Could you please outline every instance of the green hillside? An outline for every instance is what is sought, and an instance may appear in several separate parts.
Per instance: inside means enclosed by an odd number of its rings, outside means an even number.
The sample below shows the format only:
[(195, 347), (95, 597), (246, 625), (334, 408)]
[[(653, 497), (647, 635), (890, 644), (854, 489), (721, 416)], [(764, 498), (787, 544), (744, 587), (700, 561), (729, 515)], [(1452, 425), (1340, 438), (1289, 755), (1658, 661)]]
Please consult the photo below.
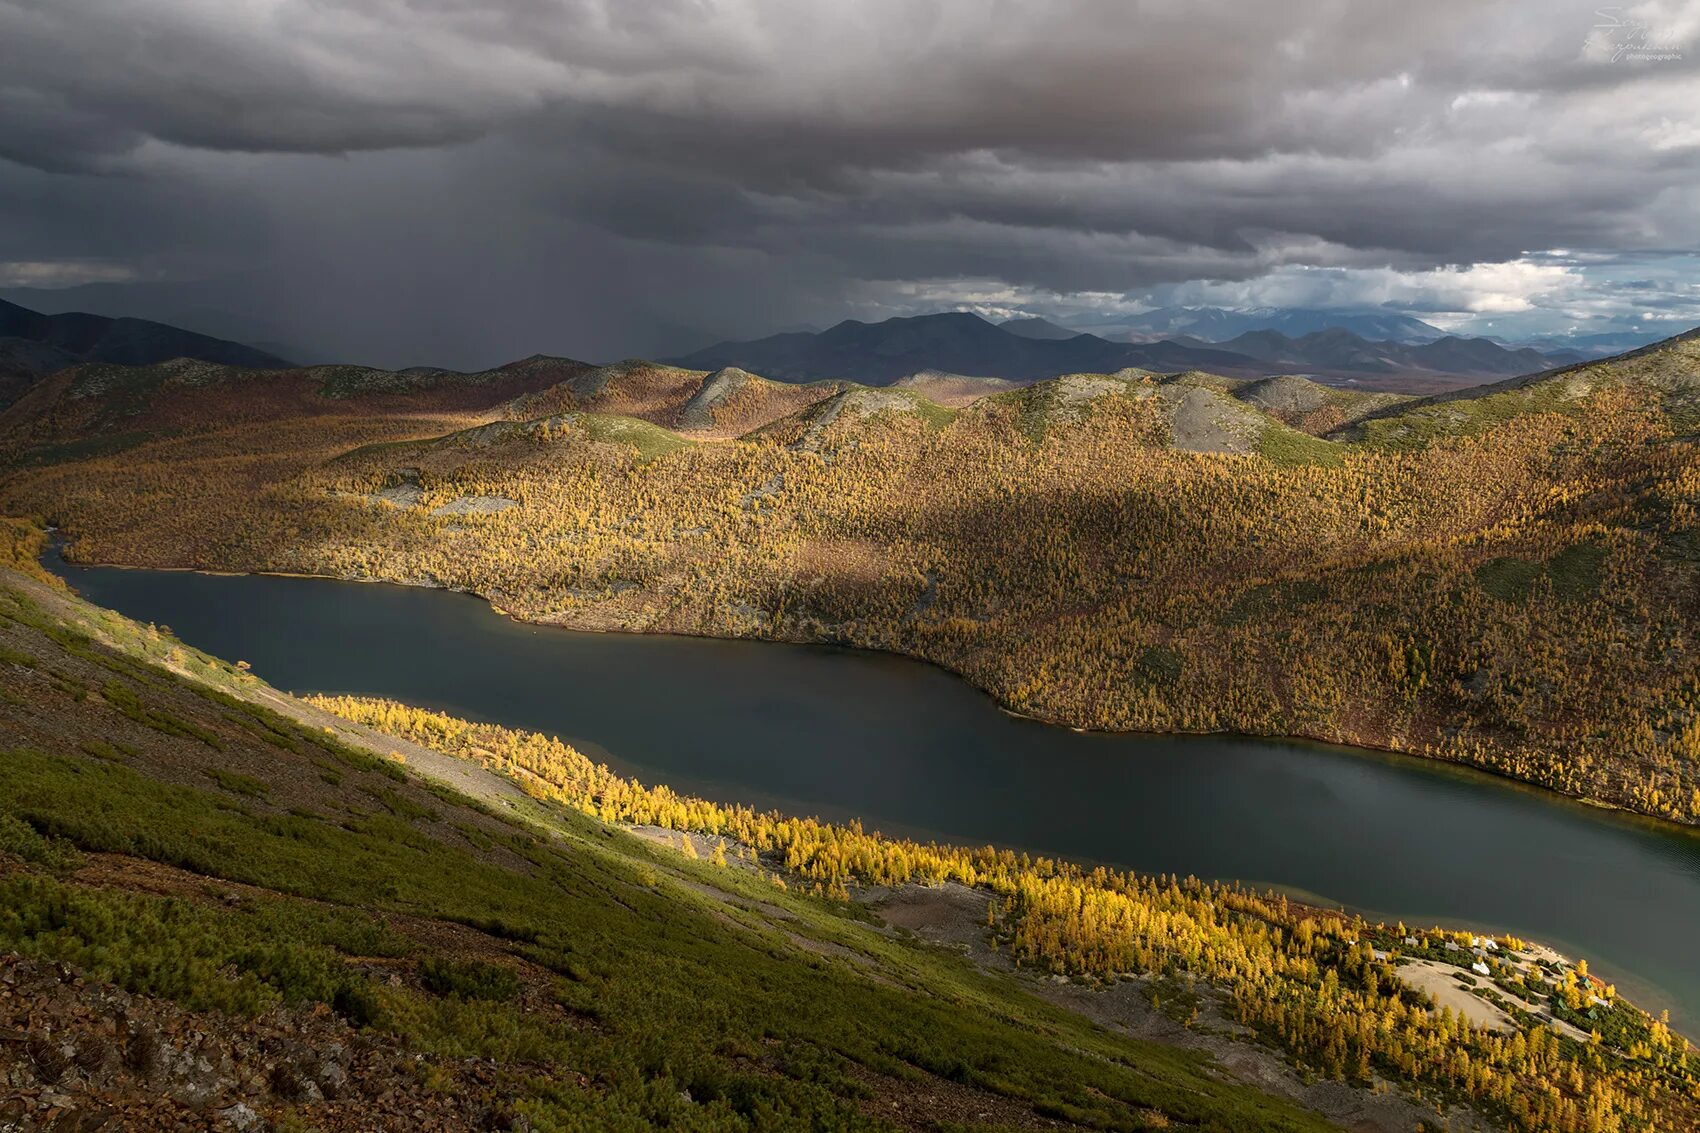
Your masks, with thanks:
[[(139, 1029), (112, 1035), (85, 1012), (53, 1033), (69, 1065), (43, 1051), (20, 1067), (30, 1107), (51, 1096), (113, 1104), (131, 1129), (251, 1110), (281, 1129), (399, 1127), (586, 1129), (1185, 1128), (1307, 1130), (1326, 1126), (1293, 1106), (1222, 1080), (1199, 1054), (1111, 1035), (954, 956), (877, 929), (859, 908), (787, 892), (759, 871), (692, 859), (523, 792), (504, 779), (449, 759), (404, 762), (231, 667), (9, 571), (0, 594), (0, 891), (0, 967), (48, 1011), (63, 999), (57, 963), (82, 974), (74, 996), (85, 1005), (122, 995)], [(182, 1077), (170, 1062), (208, 1051), (213, 1068)], [(20, 990), (0, 997), (16, 1014)]]
[(1110, 873), (996, 850), (923, 845), (637, 786), (553, 740), (380, 702), (286, 697), (235, 667), (68, 595), (33, 566), (41, 532), (7, 521), (0, 587), (0, 981), (0, 1023), (31, 1039), (10, 1051), (17, 1117), (110, 1110), (133, 1129), (207, 1120), (234, 1128), (829, 1129), (1323, 1130), (1332, 1118), (1379, 1131), (1485, 1118), (1520, 1130), (1677, 1129), (1692, 1116), (1699, 1063), (1686, 1043), (1587, 976), (1506, 937), (1492, 1000), (1516, 1022), (1515, 1037), (1440, 1009), (1393, 965), (1446, 962), (1450, 932), (1375, 925), (1230, 886)]

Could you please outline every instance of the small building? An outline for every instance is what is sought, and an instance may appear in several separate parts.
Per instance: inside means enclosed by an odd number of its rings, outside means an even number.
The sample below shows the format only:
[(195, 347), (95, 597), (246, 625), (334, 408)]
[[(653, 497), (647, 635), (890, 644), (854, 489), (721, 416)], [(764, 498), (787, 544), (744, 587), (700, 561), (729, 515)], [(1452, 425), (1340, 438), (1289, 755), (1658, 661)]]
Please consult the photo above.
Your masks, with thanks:
[(1472, 971), (1484, 977), (1490, 975), (1490, 970), (1485, 962), (1479, 960), (1472, 963), (1471, 968)]
[(1403, 938), (1403, 942), (1406, 946), (1413, 947), (1419, 947), (1419, 939), (1413, 936), (1407, 936)]
[(1459, 947), (1454, 941), (1446, 941), (1444, 947), (1447, 952), (1455, 952), (1459, 951)]

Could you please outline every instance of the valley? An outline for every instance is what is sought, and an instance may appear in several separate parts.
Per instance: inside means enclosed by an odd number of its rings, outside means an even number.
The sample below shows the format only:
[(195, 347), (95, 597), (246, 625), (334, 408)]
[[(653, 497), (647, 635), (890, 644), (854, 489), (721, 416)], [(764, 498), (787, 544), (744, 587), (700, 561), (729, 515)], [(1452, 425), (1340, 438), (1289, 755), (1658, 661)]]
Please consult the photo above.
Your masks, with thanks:
[(788, 3), (783, 0), (0, 1), (0, 1133), (1700, 1133), (1700, 7), (1696, 0), (1577, 10), (1506, 0), (1455, 14), (1399, 3)]
[[(290, 697), (169, 634), (78, 601), (35, 567), (42, 533), (8, 523), (9, 566), (0, 569), (4, 760), (0, 786), (0, 936), (10, 951), (0, 1008), (55, 1022), (13, 1068), (8, 1120), (50, 1123), (68, 1107), (150, 1127), (197, 1114), (222, 1126), (636, 1128), (734, 1129), (811, 1124), (858, 1128), (1401, 1129), (1426, 1121), (1459, 1129), (1683, 1128), (1693, 1114), (1694, 1056), (1685, 1042), (1576, 965), (1507, 935), (1482, 967), (1498, 973), (1484, 1001), (1519, 1016), (1509, 1030), (1481, 1010), (1443, 1010), (1398, 974), (1401, 964), (1460, 966), (1472, 934), (1371, 923), (1242, 887), (1076, 866), (1051, 858), (896, 838), (638, 785), (548, 736), (473, 723), (389, 701)], [(101, 1024), (90, 1003), (122, 1008), (117, 1029)], [(1600, 1032), (1578, 1041), (1573, 1019)]]
[(253, 673), (280, 689), (384, 699), (560, 738), (626, 778), (699, 797), (949, 844), (987, 846), (1140, 872), (1245, 884), (1385, 920), (1452, 925), (1537, 940), (1588, 962), (1638, 1003), (1669, 1013), (1683, 1034), (1700, 1030), (1700, 981), (1684, 926), (1700, 918), (1700, 834), (1575, 804), (1474, 771), (1370, 752), (1238, 738), (1084, 734), (1011, 716), (942, 670), (895, 656), (813, 645), (568, 631), (503, 619), (478, 600), (435, 590), (308, 579), (68, 566), (48, 560), (87, 599), (144, 623), (164, 625), (188, 644), (251, 664)]
[[(1695, 642), (1700, 340), (1691, 334), (1620, 357), (1433, 398), (1344, 390), (1304, 380), (1128, 370), (1015, 384), (922, 372), (887, 387), (539, 357), (481, 373), (329, 367), (257, 371), (186, 359), (144, 367), (80, 364), (43, 378), (0, 416), (1, 504), (16, 572), (31, 572), (52, 523), (75, 585), (144, 626), (15, 580), (17, 745), (6, 768), (15, 857), (75, 888), (85, 853), (129, 857), (374, 914), (447, 919), (509, 944), (472, 941), (395, 973), (401, 992), (283, 981), (261, 959), (251, 1000), (208, 1001), (202, 975), (174, 984), (97, 967), (116, 993), (252, 1014), (318, 996), (364, 1040), (490, 1063), (472, 1096), (548, 1124), (624, 1105), (654, 1123), (746, 1129), (757, 1111), (887, 1122), (855, 1098), (891, 1098), (898, 1127), (949, 1128), (945, 1105), (1005, 1128), (1303, 1128), (1317, 1117), (1363, 1129), (1507, 1127), (1521, 1131), (1685, 1127), (1698, 1067), (1679, 1029), (1700, 1012), (1686, 945), (1700, 881), (1692, 825), (1700, 819), (1700, 690)], [(765, 1015), (788, 1000), (764, 993), (747, 1041), (704, 1051), (705, 1015), (661, 1055), (646, 1032), (607, 1028), (612, 1002), (653, 1020), (657, 1001), (590, 986), (576, 999), (514, 958), (583, 985), (582, 941), (536, 926), (541, 891), (475, 910), (416, 888), (428, 860), (372, 862), (367, 879), (301, 889), (264, 835), (322, 844), (287, 764), (230, 757), (232, 733), (150, 678), (101, 686), (42, 652), (41, 639), (86, 661), (89, 632), (167, 667), (448, 781), (573, 843), (565, 866), (519, 854), (570, 891), (609, 891), (559, 870), (659, 869), (765, 910), (764, 886), (802, 903), (766, 923), (832, 985), (814, 992), (859, 1018), (895, 979), (907, 1004), (963, 978), (1000, 980), (991, 1019), (1062, 1010), (1038, 1035), (1104, 1022), (1130, 1078), (1111, 1085), (1069, 1060), (1081, 1041), (951, 1068), (893, 1036), (856, 1046), (818, 1009), (790, 1032)], [(367, 783), (389, 820), (354, 802), (337, 854), (434, 853), (439, 807)], [(151, 781), (237, 796), (242, 816), (184, 835), (100, 792), (151, 799)], [(973, 974), (898, 975), (860, 924), (867, 918), (962, 951)], [(21, 952), (89, 965), (116, 946), (56, 914), (14, 928)], [(191, 746), (163, 762), (98, 718), (106, 710)], [(1209, 1065), (1234, 1066), (1232, 1090), (1139, 1086)], [(1488, 780), (1477, 770), (1646, 817), (1606, 816)], [(610, 932), (640, 969), (672, 929)], [(1427, 764), (1255, 739), (1303, 738), (1425, 756)], [(335, 1116), (306, 1089), (240, 1101)], [(582, 1042), (549, 1022), (548, 995), (593, 1022)], [(802, 1093), (744, 1082), (749, 1065), (810, 1082)], [(251, 819), (270, 798), (290, 799), (288, 830)], [(641, 837), (585, 856), (603, 823)], [(585, 1096), (561, 1066), (608, 1065)], [(342, 929), (310, 928), (299, 947), (339, 949)], [(989, 1025), (954, 990), (951, 1027)], [(503, 1067), (554, 1059), (543, 1088)], [(257, 1034), (246, 1025), (220, 1039), (239, 1063)], [(267, 722), (279, 749), (296, 753), (307, 734)], [(100, 859), (101, 876), (152, 877), (142, 866)], [(36, 888), (26, 898), (59, 909), (84, 898)], [(209, 805), (176, 795), (147, 804), (165, 814)], [(521, 797), (491, 792), (483, 771), (510, 777)], [(769, 1063), (754, 1053), (769, 1037), (794, 1053)], [(296, 702), (255, 677), (322, 696)], [(443, 946), (432, 928), (401, 954)], [(208, 828), (237, 856), (206, 855)]]
[[(738, 370), (709, 375), (640, 361), (602, 367), (537, 358), (482, 375), (324, 368), (266, 373), (187, 363), (148, 368), (78, 367), (51, 378), (0, 418), (0, 444), (14, 466), (0, 487), (3, 508), (61, 524), (79, 561), (388, 580), (471, 591), (522, 620), (576, 628), (825, 642), (903, 653), (955, 671), (1015, 713), (1097, 731), (1218, 732), (1310, 738), (1464, 763), (1579, 798), (1688, 824), (1700, 819), (1700, 673), (1692, 630), (1697, 604), (1694, 430), (1700, 393), (1700, 347), (1692, 334), (1619, 358), (1430, 399), (1342, 391), (1291, 377), (1244, 382), (1202, 374), (1070, 375), (960, 403), (961, 384), (925, 374), (898, 388), (776, 383)], [(942, 385), (958, 405), (928, 399)]]

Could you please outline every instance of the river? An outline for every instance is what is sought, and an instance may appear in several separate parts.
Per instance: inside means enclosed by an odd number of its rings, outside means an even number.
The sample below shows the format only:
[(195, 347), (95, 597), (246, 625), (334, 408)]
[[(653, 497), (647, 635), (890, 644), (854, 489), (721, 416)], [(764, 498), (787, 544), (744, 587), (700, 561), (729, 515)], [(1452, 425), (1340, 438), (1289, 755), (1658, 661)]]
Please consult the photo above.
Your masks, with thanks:
[(870, 829), (976, 845), (990, 843), (1089, 862), (1270, 886), (1389, 919), (1511, 932), (1583, 958), (1644, 1006), (1670, 1009), (1673, 1023), (1692, 1036), (1700, 1027), (1700, 836), (1653, 822), (1582, 806), (1480, 773), (1421, 760), (1300, 743), (1243, 738), (1084, 734), (1016, 718), (944, 670), (901, 658), (821, 646), (575, 632), (515, 623), (470, 596), (416, 588), (264, 576), (232, 576), (69, 566), (54, 556), (49, 564), (94, 603), (171, 628), (183, 641), (229, 660), (243, 660), (279, 688), (385, 696), (469, 718), (557, 734), (624, 773), (706, 797), (837, 819), (861, 818)]

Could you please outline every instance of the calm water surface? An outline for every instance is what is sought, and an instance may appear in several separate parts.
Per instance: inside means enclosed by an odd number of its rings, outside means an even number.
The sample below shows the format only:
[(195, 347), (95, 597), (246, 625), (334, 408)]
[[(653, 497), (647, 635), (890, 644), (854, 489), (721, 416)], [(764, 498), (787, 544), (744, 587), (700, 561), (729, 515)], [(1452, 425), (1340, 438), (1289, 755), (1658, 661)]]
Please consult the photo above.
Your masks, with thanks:
[(186, 642), (229, 660), (242, 659), (278, 688), (385, 696), (479, 720), (557, 734), (629, 775), (704, 796), (838, 819), (861, 818), (873, 829), (972, 844), (989, 843), (1150, 871), (1244, 880), (1336, 902), (1375, 916), (1510, 931), (1582, 957), (1646, 1005), (1665, 1007), (1688, 1034), (1700, 1033), (1700, 837), (1569, 803), (1477, 773), (1419, 761), (1301, 744), (1237, 738), (1088, 735), (1010, 717), (954, 676), (906, 659), (823, 647), (671, 637), (590, 634), (516, 624), (469, 596), (419, 589), (307, 579), (72, 567), (51, 563), (90, 600), (140, 620), (168, 625)]

